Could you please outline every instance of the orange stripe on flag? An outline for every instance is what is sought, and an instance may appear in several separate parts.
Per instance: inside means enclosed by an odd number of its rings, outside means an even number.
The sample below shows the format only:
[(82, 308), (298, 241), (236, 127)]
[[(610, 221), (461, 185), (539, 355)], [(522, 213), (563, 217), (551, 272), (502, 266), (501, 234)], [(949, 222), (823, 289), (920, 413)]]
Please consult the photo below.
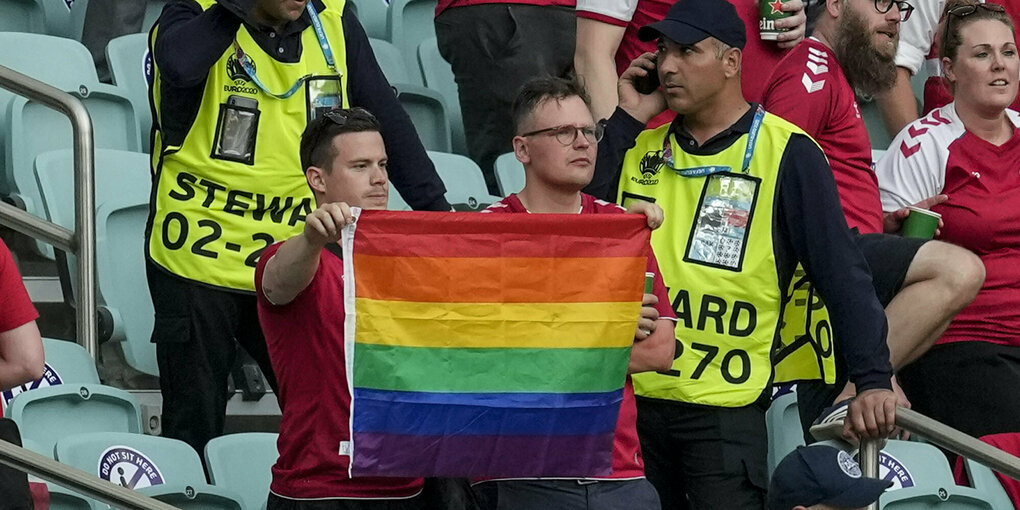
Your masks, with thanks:
[(381, 256), (356, 254), (354, 260), (357, 297), (380, 300), (424, 302), (541, 303), (618, 302), (641, 301), (644, 280), (629, 278), (636, 274), (644, 275), (647, 259), (643, 257), (540, 258), (405, 257)]

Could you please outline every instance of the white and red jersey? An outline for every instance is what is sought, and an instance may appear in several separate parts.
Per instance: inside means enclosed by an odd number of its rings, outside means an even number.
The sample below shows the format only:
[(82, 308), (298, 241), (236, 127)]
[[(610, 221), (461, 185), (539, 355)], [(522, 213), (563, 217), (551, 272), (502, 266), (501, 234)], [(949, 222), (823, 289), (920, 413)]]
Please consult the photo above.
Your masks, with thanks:
[[(624, 391), (615, 431), (612, 456), (612, 473), (608, 477), (595, 479), (625, 480), (644, 477), (644, 467), (636, 427), (637, 413), (631, 378), (628, 374), (625, 382)], [(662, 319), (676, 320), (654, 255), (649, 255), (646, 271), (655, 273), (653, 292), (659, 301), (656, 307)], [(625, 210), (618, 205), (599, 200), (590, 195), (582, 194), (582, 204), (579, 214), (624, 214)], [(489, 206), (483, 213), (529, 213), (516, 194), (512, 194)]]
[[(952, 93), (942, 77), (938, 48), (934, 42), (938, 23), (947, 0), (910, 0), (915, 9), (910, 18), (900, 25), (900, 35), (895, 62), (897, 66), (907, 68), (913, 75), (923, 70), (927, 77), (924, 87), (922, 116), (953, 101)], [(993, 0), (1003, 6), (1015, 25), (1020, 24), (1020, 0)], [(1020, 109), (1020, 96), (1010, 107), (1014, 109)]]
[(972, 303), (958, 314), (938, 342), (983, 341), (1020, 347), (1020, 265), (1016, 262), (1020, 251), (1020, 132), (1020, 114), (1012, 110), (1005, 111), (1014, 128), (1013, 137), (1001, 146), (995, 146), (967, 131), (956, 113), (953, 102), (914, 122), (897, 135), (890, 148), (876, 166), (885, 211), (893, 211), (939, 194), (948, 194), (948, 201), (931, 209), (941, 214), (944, 222), (940, 239), (959, 245), (972, 251), (980, 257), (986, 269), (984, 285)]
[[(627, 28), (616, 54), (618, 74), (622, 73), (638, 55), (657, 49), (655, 41), (643, 42), (638, 39), (637, 32), (643, 26), (662, 20), (675, 0), (577, 0), (577, 16)], [(759, 13), (758, 0), (729, 0), (735, 7), (737, 12), (747, 27), (747, 43), (743, 50), (741, 82), (745, 98), (750, 102), (760, 102), (764, 84), (774, 66), (781, 60), (786, 50), (779, 48), (775, 42), (761, 40), (757, 29)]]
[(848, 225), (859, 229), (862, 234), (882, 232), (882, 213), (877, 180), (872, 165), (871, 143), (852, 88), (848, 82), (833, 52), (817, 39), (808, 38), (796, 46), (777, 66), (764, 90), (762, 104), (766, 110), (795, 124), (806, 132), (819, 144), (829, 161), (837, 186), (842, 207)]

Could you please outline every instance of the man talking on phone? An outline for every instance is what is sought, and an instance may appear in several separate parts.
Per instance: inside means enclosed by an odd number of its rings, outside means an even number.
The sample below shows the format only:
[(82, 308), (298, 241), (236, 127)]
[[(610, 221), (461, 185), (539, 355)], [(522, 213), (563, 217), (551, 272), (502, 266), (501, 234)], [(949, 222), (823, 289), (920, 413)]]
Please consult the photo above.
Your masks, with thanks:
[(150, 34), (153, 73), (150, 93), (153, 110), (152, 161), (154, 183), (146, 234), (148, 282), (155, 310), (154, 332), (163, 401), (163, 435), (185, 441), (201, 453), (208, 440), (222, 433), (227, 397), (227, 376), (235, 360), (238, 342), (258, 363), (272, 388), (276, 387), (256, 313), (254, 269), (262, 249), (301, 233), (305, 216), (315, 209), (312, 193), (303, 177), (298, 142), (307, 124), (333, 109), (361, 106), (375, 113), (383, 126), (381, 134), (390, 157), (389, 176), (407, 202), (416, 209), (450, 210), (443, 186), (414, 129), (377, 64), (363, 29), (345, 0), (175, 0), (168, 3)]
[[(653, 201), (664, 210), (665, 222), (651, 238), (677, 319), (675, 360), (670, 371), (633, 375), (638, 411), (638, 430), (646, 465), (646, 476), (658, 488), (663, 508), (762, 509), (765, 503), (767, 438), (764, 417), (773, 376), (771, 352), (778, 339), (793, 272), (801, 263), (828, 307), (835, 336), (859, 391), (848, 412), (844, 434), (872, 438), (887, 436), (893, 430), (896, 399), (891, 390), (886, 318), (873, 290), (869, 269), (843, 218), (831, 170), (818, 145), (796, 126), (745, 101), (740, 85), (741, 63), (746, 31), (732, 4), (723, 0), (679, 0), (662, 21), (641, 28), (639, 38), (657, 41), (657, 52), (641, 55), (619, 80), (620, 106), (608, 121), (589, 194), (626, 205), (633, 200)], [(678, 115), (672, 123), (642, 132), (648, 120), (667, 106)], [(656, 72), (662, 86), (644, 95), (635, 91), (634, 82)]]

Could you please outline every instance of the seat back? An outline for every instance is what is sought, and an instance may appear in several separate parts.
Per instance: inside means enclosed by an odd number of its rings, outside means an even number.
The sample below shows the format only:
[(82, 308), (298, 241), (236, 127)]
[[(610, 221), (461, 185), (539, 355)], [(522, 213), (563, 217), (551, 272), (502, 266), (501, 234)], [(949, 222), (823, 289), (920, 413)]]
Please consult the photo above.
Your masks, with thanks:
[(46, 17), (43, 6), (43, 2), (36, 0), (5, 0), (0, 2), (0, 32), (21, 32), (43, 34), (46, 30)]
[(99, 384), (100, 380), (95, 362), (85, 349), (71, 341), (42, 338), (45, 355), (45, 361), (42, 377), (29, 383), (3, 391), (1, 404), (5, 408), (14, 397), (23, 392), (61, 384), (78, 383)]
[(253, 510), (265, 508), (266, 500), (272, 478), (271, 469), (278, 457), (277, 442), (278, 434), (270, 433), (241, 433), (225, 435), (212, 439), (207, 445), (204, 452), (210, 480), (214, 485), (226, 488), (243, 495), (246, 508)]
[(367, 33), (368, 37), (385, 40), (389, 40), (388, 14), (390, 7), (389, 2), (385, 0), (352, 0), (353, 5), (356, 9), (356, 16)]
[(769, 477), (783, 458), (798, 447), (805, 444), (799, 413), (796, 392), (791, 392), (777, 396), (772, 402), (766, 414), (766, 422), (768, 442), (767, 466)]
[(390, 41), (405, 55), (412, 56), (417, 54), (418, 46), (426, 39), (436, 37), (434, 22), (435, 11), (437, 4), (437, 0), (392, 0), (388, 12)]
[(515, 154), (511, 152), (498, 156), (494, 163), (494, 168), (497, 182), (500, 188), (501, 194), (505, 196), (522, 190), (526, 181), (524, 167), (522, 163), (516, 158)]
[(152, 72), (152, 62), (148, 47), (148, 35), (143, 33), (122, 36), (111, 40), (106, 49), (106, 55), (113, 83), (123, 91), (133, 105), (139, 129), (142, 152), (148, 152), (150, 148), (152, 117), (148, 94)]
[(428, 151), (428, 155), (447, 189), (446, 198), (457, 210), (470, 211), (478, 211), (499, 200), (501, 198), (489, 195), (484, 177), (476, 163), (464, 156), (433, 151)]
[(451, 134), (444, 101), (439, 93), (421, 86), (406, 84), (393, 84), (399, 101), (413, 123), (422, 143), (427, 150), (450, 152), (451, 148)]
[(864, 101), (862, 100), (858, 102), (861, 115), (863, 117), (872, 148), (884, 150), (888, 148), (892, 140), (892, 135), (887, 132), (877, 101)]
[(67, 435), (70, 427), (77, 433), (118, 431), (141, 434), (142, 429), (140, 407), (132, 396), (123, 390), (101, 385), (83, 384), (62, 384), (21, 393), (12, 400), (7, 410), (7, 416), (17, 423), (24, 438), (31, 440), (25, 445), (43, 455), (52, 456), (56, 442)]
[(926, 443), (906, 441), (890, 440), (881, 452), (879, 460), (879, 477), (893, 481), (893, 485), (879, 500), (881, 510), (897, 510), (932, 509), (945, 510), (999, 510), (982, 493), (973, 488), (956, 485), (948, 461), (943, 453), (936, 447)]
[(421, 85), (421, 77), (417, 72), (413, 73), (408, 72), (410, 68), (400, 50), (390, 42), (380, 39), (370, 38), (369, 42), (376, 59), (388, 82), (392, 84), (406, 84)]
[(443, 97), (447, 107), (447, 114), (451, 127), (453, 153), (467, 154), (466, 139), (459, 99), (459, 92), (451, 66), (441, 55), (439, 51), (436, 38), (430, 37), (421, 42), (418, 49), (418, 62), (425, 85), (429, 88), (438, 91)]
[[(158, 375), (154, 345), (150, 342), (153, 325), (153, 310), (147, 287), (144, 264), (144, 231), (148, 213), (148, 204), (151, 181), (148, 154), (102, 149), (96, 149), (95, 154), (97, 283), (103, 302), (113, 313), (113, 340), (121, 341), (126, 361), (131, 367), (151, 375)], [(36, 177), (50, 221), (73, 229), (74, 211), (72, 151), (66, 149), (42, 154), (37, 158)], [(75, 268), (73, 257), (69, 257), (67, 270), (74, 292)]]

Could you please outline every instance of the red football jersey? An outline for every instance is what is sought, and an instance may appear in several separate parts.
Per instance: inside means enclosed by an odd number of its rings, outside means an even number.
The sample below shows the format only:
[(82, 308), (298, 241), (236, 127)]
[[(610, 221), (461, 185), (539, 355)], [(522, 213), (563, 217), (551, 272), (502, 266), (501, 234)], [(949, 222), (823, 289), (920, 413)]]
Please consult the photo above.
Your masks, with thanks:
[(1005, 345), (1020, 346), (1020, 265), (1015, 262), (1020, 246), (1020, 171), (1020, 114), (1011, 110), (1005, 110), (1014, 127), (1013, 137), (1001, 146), (995, 146), (967, 131), (955, 111), (955, 104), (951, 103), (908, 125), (894, 140), (890, 148), (875, 166), (881, 187), (883, 207), (891, 211), (941, 193), (949, 195), (949, 201), (931, 208), (942, 215), (941, 239), (971, 250), (981, 258), (986, 270), (985, 282), (973, 302), (957, 314), (937, 343), (968, 341), (985, 341)]
[[(612, 473), (606, 479), (629, 479), (640, 478), (644, 476), (643, 462), (636, 427), (637, 412), (631, 379), (628, 374), (625, 385), (623, 400), (621, 404), (614, 439), (612, 458)], [(646, 271), (655, 273), (653, 293), (659, 298), (657, 308), (661, 318), (675, 319), (675, 314), (670, 307), (668, 295), (654, 256), (650, 254)], [(626, 211), (617, 205), (602, 201), (583, 193), (580, 214), (622, 214)], [(502, 200), (493, 204), (483, 212), (494, 213), (528, 213), (516, 194), (511, 194)]]
[(849, 226), (858, 228), (862, 234), (882, 232), (883, 218), (877, 180), (873, 167), (870, 140), (853, 91), (831, 50), (816, 39), (810, 38), (799, 44), (781, 61), (769, 80), (764, 93), (763, 104), (766, 110), (795, 124), (811, 136), (820, 146), (828, 159), (834, 175), (845, 217)]
[[(38, 314), (28, 295), (17, 267), (14, 262), (12, 255), (4, 242), (0, 239), (0, 332), (12, 330), (38, 318)], [(3, 411), (0, 407), (0, 417), (4, 416)]]
[(276, 252), (282, 243), (276, 243), (263, 253), (256, 268), (255, 285), (258, 295), (258, 313), (279, 387), (278, 399), (283, 412), (278, 443), (279, 457), (272, 470), (271, 492), (292, 499), (399, 499), (412, 497), (422, 491), (423, 479), (366, 477), (348, 478), (349, 457), (340, 454), (341, 443), (350, 440), (350, 396), (345, 371), (344, 338), (343, 264), (339, 256), (325, 249), (321, 252), (319, 266), (311, 283), (290, 303), (280, 306), (271, 305), (262, 291), (262, 280), (266, 263)]

